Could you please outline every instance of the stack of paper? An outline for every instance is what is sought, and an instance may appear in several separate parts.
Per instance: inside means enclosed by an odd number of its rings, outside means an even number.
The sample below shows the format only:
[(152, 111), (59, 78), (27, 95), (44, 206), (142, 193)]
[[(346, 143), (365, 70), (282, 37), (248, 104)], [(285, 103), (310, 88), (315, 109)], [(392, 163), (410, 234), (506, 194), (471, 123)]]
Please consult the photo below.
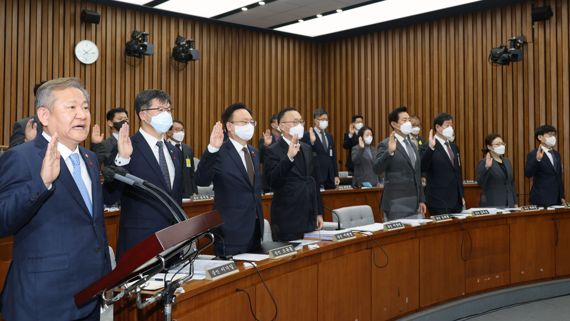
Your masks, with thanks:
[(400, 222), (403, 224), (415, 227), (428, 223), (433, 221), (430, 219), (397, 219), (399, 220), (389, 221), (392, 222)]
[(304, 234), (304, 238), (309, 239), (316, 239), (326, 241), (331, 241), (333, 240), (335, 235), (350, 231), (349, 229), (344, 229), (340, 230), (318, 230)]
[(381, 223), (375, 223), (371, 224), (359, 226), (358, 226), (350, 228), (350, 230), (364, 232), (373, 232), (382, 231), (384, 227), (385, 226)]

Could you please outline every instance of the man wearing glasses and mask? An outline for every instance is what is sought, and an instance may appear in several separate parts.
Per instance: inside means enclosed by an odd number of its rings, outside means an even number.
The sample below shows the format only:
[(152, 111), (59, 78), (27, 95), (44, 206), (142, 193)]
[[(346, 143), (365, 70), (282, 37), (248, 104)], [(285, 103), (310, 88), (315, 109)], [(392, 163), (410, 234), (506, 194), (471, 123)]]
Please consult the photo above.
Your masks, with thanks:
[[(151, 89), (138, 93), (135, 99), (135, 110), (140, 120), (140, 127), (137, 133), (129, 138), (128, 133), (128, 125), (123, 125), (119, 133), (118, 145), (128, 146), (129, 148), (119, 148), (117, 154), (112, 157), (115, 165), (123, 167), (131, 174), (139, 177), (161, 188), (180, 204), (182, 203), (183, 182), (182, 181), (181, 152), (169, 143), (166, 139), (165, 134), (173, 124), (171, 100), (166, 92), (156, 89)], [(117, 249), (119, 257), (126, 251), (155, 232), (176, 223), (170, 211), (158, 200), (131, 186), (116, 181), (105, 185), (110, 196), (104, 200), (109, 204), (113, 204), (120, 199), (121, 205), (121, 211)]]
[[(202, 156), (195, 175), (197, 186), (208, 186), (213, 183), (215, 195), (214, 200), (214, 208), (220, 212), (224, 222), (215, 232), (215, 255), (222, 257), (226, 257), (241, 253), (259, 250), (263, 231), (263, 214), (261, 206), (262, 183), (259, 168), (259, 156), (257, 150), (248, 143), (252, 138), (257, 124), (253, 119), (251, 110), (244, 103), (235, 103), (226, 108), (222, 115), (222, 121), (215, 124), (212, 131), (209, 144)], [(224, 130), (227, 134), (228, 139), (224, 141)]]

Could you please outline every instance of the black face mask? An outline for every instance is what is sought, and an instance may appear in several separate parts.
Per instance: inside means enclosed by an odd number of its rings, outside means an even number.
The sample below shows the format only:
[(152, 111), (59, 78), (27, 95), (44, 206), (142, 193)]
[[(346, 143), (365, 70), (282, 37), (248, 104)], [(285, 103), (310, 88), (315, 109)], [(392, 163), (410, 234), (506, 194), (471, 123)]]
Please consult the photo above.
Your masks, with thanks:
[(129, 122), (126, 120), (122, 120), (124, 121), (114, 122), (113, 123), (113, 128), (117, 130), (118, 132), (120, 129), (123, 125), (124, 124)]

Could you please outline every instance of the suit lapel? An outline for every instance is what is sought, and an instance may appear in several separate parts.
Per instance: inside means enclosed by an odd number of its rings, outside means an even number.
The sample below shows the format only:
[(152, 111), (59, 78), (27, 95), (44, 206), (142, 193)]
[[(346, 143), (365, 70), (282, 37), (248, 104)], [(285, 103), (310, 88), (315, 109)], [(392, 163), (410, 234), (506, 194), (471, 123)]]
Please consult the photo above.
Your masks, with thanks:
[[(84, 214), (90, 217), (89, 211), (88, 210), (83, 199), (79, 190), (63, 158), (61, 158), (60, 163), (60, 174), (58, 179), (61, 180), (62, 185), (68, 190), (70, 195), (75, 201), (83, 210)], [(92, 182), (93, 184), (93, 178), (91, 178)], [(94, 197), (93, 191), (92, 194)]]
[(92, 201), (93, 219), (95, 219), (95, 216), (103, 212), (101, 206), (100, 202), (95, 201), (100, 199), (99, 190), (98, 185), (100, 185), (99, 171), (96, 167), (92, 160), (83, 148), (79, 147), (81, 155), (86, 165), (87, 170), (91, 181)]
[(409, 164), (412, 169), (415, 168), (412, 166), (411, 159), (410, 159), (408, 154), (405, 148), (406, 147), (402, 145), (399, 140), (396, 140), (397, 145), (397, 149), (403, 156), (406, 159), (408, 166)]
[(147, 163), (150, 169), (152, 169), (155, 173), (159, 177), (165, 191), (171, 190), (170, 189), (163, 178), (163, 174), (151, 148), (140, 132), (137, 132), (133, 137), (132, 141), (136, 146), (132, 146), (141, 152), (141, 154)]
[[(444, 157), (447, 161), (448, 164), (453, 168), (454, 168), (454, 165), (452, 163), (448, 153), (445, 146), (443, 146), (436, 138), (436, 151), (439, 151)], [(455, 153), (452, 147), (453, 158), (454, 156), (454, 162), (456, 162)]]

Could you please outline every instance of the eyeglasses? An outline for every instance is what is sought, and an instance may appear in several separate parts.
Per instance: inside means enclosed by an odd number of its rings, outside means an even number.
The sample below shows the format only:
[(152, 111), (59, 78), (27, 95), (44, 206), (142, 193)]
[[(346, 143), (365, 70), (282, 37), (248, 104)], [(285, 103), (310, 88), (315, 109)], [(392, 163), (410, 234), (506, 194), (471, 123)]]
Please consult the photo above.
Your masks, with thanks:
[(303, 120), (294, 120), (292, 121), (282, 121), (281, 123), (289, 124), (288, 123), (295, 125), (294, 126), (300, 125), (298, 124), (303, 125), (305, 124), (305, 121)]
[(243, 126), (244, 125), (250, 124), (254, 126), (254, 128), (257, 124), (258, 123), (254, 120), (251, 120), (247, 121), (231, 121), (232, 124), (235, 124)]
[(163, 112), (165, 111), (171, 113), (174, 109), (171, 107), (160, 106), (158, 107), (142, 109), (141, 111), (145, 111), (158, 110), (159, 112)]

